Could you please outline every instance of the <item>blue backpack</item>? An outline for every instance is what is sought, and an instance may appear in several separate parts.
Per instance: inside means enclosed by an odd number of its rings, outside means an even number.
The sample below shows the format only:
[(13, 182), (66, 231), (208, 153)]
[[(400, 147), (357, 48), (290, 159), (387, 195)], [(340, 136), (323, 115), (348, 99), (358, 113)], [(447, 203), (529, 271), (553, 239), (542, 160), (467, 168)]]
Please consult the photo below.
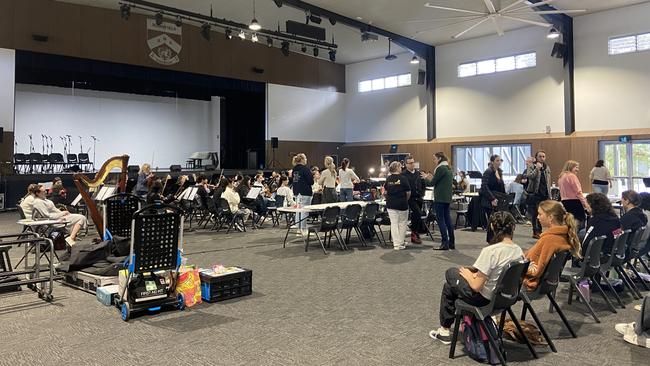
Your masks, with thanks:
[(461, 340), (464, 345), (465, 351), (470, 358), (482, 363), (488, 363), (493, 365), (500, 364), (497, 352), (490, 346), (487, 334), (488, 330), (496, 342), (505, 359), (505, 352), (501, 338), (497, 336), (497, 328), (492, 318), (489, 316), (485, 318), (485, 322), (488, 329), (487, 330), (478, 322), (473, 317), (465, 315), (460, 323)]

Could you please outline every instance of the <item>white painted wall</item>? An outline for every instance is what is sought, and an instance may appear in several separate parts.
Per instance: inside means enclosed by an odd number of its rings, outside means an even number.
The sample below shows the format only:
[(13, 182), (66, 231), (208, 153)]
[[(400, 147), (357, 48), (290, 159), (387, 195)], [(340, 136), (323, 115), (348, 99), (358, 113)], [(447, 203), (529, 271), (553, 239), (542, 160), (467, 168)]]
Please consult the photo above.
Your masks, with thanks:
[[(41, 133), (54, 137), (54, 152), (64, 152), (59, 136), (72, 135), (72, 152), (79, 153), (79, 135), (83, 138), (84, 152), (92, 147), (91, 134), (98, 138), (96, 162), (99, 166), (109, 157), (126, 153), (130, 155), (130, 164), (153, 163), (153, 167), (167, 168), (174, 163), (184, 165), (186, 159), (195, 151), (211, 151), (217, 146), (214, 138), (219, 130), (219, 112), (211, 112), (212, 102), (85, 90), (64, 88), (16, 84), (16, 123), (15, 138), (18, 145), (18, 152), (29, 152), (28, 134), (32, 134), (36, 152), (41, 152)], [(92, 149), (89, 153), (92, 159)]]
[(648, 51), (612, 56), (608, 56), (608, 41), (610, 37), (650, 32), (650, 3), (636, 5), (578, 17), (574, 19), (575, 45), (575, 63), (576, 127), (577, 131), (646, 128), (650, 128), (650, 55)]
[[(508, 32), (503, 36), (490, 36), (447, 44), (436, 48), (437, 118), (437, 137), (442, 138), (455, 137), (509, 135), (545, 132), (546, 125), (550, 125), (552, 133), (564, 131), (563, 98), (563, 66), (561, 60), (550, 56), (554, 41), (545, 38), (548, 30), (540, 27), (531, 27)], [(537, 52), (537, 66), (532, 68), (464, 78), (457, 78), (458, 64), (530, 52)]]
[[(427, 139), (426, 114), (426, 93), (424, 85), (417, 85), (418, 66), (409, 64), (412, 54), (405, 53), (399, 55), (397, 60), (387, 61), (382, 58), (348, 65), (346, 67), (346, 85), (347, 99), (345, 113), (345, 142), (353, 142), (416, 140)], [(362, 93), (358, 93), (358, 82), (378, 78), (408, 73), (412, 74), (412, 86)]]
[(14, 131), (14, 114), (15, 80), (15, 50), (4, 49), (0, 48), (0, 126), (6, 131)]
[(267, 84), (267, 141), (272, 137), (277, 137), (281, 140), (296, 141), (307, 141), (340, 142), (345, 141), (345, 113), (346, 95), (342, 93), (271, 84)]

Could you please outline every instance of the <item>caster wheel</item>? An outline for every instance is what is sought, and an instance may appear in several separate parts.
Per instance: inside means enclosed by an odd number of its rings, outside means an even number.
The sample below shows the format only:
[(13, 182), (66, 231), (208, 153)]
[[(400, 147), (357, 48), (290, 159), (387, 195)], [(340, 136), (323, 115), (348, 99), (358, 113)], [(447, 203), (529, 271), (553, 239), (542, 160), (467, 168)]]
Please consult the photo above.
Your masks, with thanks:
[(178, 294), (177, 297), (177, 305), (178, 309), (182, 311), (185, 310), (185, 304), (184, 297), (182, 294)]
[(127, 301), (126, 303), (122, 303), (121, 308), (121, 317), (123, 321), (128, 321), (130, 318), (130, 307)]

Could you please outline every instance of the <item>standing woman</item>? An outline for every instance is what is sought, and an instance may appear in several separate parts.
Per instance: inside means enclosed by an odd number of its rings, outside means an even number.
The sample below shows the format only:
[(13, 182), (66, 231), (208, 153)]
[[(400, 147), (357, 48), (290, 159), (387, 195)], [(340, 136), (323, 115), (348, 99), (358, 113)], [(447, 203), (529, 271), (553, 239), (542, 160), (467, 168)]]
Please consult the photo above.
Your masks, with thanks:
[[(292, 185), (294, 197), (297, 197), (297, 202), (301, 207), (310, 205), (311, 203), (313, 192), (312, 193), (313, 177), (311, 171), (307, 165), (307, 156), (303, 153), (298, 153), (293, 159), (294, 166), (292, 170), (293, 185)], [(302, 231), (306, 231), (307, 224), (306, 219), (309, 215), (308, 213), (299, 213), (297, 215), (297, 219), (300, 223), (299, 226)]]
[(436, 165), (431, 182), (434, 187), (434, 208), (442, 239), (441, 246), (433, 250), (444, 250), (455, 249), (455, 242), (454, 227), (451, 220), (450, 207), (452, 200), (452, 194), (453, 174), (447, 156), (442, 152), (438, 152), (434, 154), (434, 160)]
[(408, 220), (408, 202), (411, 194), (408, 179), (401, 174), (402, 169), (400, 162), (392, 162), (389, 166), (389, 173), (384, 186), (386, 201), (386, 205), (391, 224), (391, 234), (394, 250), (406, 249), (406, 243), (405, 239)]
[(590, 211), (589, 205), (582, 192), (581, 185), (577, 175), (579, 171), (579, 163), (569, 159), (565, 164), (558, 180), (558, 184), (560, 191), (561, 201), (567, 212), (571, 213), (577, 222), (577, 226), (580, 227), (580, 224), (586, 220), (585, 211)]
[(152, 177), (151, 169), (150, 164), (144, 163), (140, 168), (140, 170), (138, 174), (137, 181), (135, 188), (135, 193), (137, 196), (145, 198), (148, 193), (148, 179)]
[(339, 172), (341, 201), (353, 201), (353, 189), (354, 183), (359, 182), (359, 178), (349, 166), (350, 162), (348, 158), (343, 158)]
[[(498, 204), (498, 197), (499, 193), (505, 195), (505, 187), (503, 179), (502, 171), (500, 168), (503, 160), (500, 156), (495, 154), (490, 157), (490, 165), (483, 174), (480, 192), (481, 200), (481, 205), (489, 218), (496, 209)], [(488, 227), (486, 241), (490, 244), (493, 234), (493, 232)]]
[(608, 168), (604, 166), (604, 160), (598, 160), (595, 165), (592, 169), (589, 175), (589, 179), (592, 185), (592, 191), (595, 193), (602, 193), (607, 195), (609, 190), (612, 186), (612, 179)]
[(325, 169), (321, 173), (320, 178), (318, 182), (323, 188), (323, 203), (333, 203), (338, 201), (335, 188), (336, 186), (336, 179), (337, 177), (336, 166), (334, 165), (333, 158), (329, 156), (325, 156), (324, 163)]

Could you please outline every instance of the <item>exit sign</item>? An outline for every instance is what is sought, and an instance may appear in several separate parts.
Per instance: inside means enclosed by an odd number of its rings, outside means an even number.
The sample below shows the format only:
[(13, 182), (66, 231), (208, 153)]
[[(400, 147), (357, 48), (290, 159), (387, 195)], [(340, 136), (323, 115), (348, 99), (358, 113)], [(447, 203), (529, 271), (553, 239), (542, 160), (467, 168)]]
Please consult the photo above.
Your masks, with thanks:
[(625, 135), (623, 136), (619, 136), (619, 142), (626, 143), (631, 141), (632, 139), (630, 135)]

